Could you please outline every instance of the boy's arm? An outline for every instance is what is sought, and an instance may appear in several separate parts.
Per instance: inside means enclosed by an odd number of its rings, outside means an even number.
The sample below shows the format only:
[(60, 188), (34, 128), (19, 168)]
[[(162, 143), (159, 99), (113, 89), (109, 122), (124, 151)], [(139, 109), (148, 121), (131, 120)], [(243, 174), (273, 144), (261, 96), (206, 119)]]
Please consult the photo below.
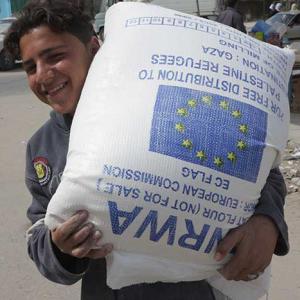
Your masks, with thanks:
[(31, 221), (33, 225), (27, 232), (27, 242), (29, 255), (36, 265), (41, 274), (50, 280), (59, 283), (69, 285), (74, 283), (81, 279), (89, 264), (89, 259), (85, 258), (80, 259), (61, 252), (54, 244), (51, 240), (50, 232), (43, 222), (49, 200), (44, 194), (38, 182), (26, 178), (26, 184), (33, 197), (32, 202), (27, 212), (27, 216)]
[(254, 215), (263, 215), (269, 217), (277, 227), (279, 235), (274, 253), (277, 255), (285, 255), (289, 252), (288, 229), (287, 225), (284, 219), (284, 210), (285, 198), (287, 194), (286, 186), (282, 175), (278, 167), (271, 170), (266, 183), (261, 193), (261, 196), (255, 210)]

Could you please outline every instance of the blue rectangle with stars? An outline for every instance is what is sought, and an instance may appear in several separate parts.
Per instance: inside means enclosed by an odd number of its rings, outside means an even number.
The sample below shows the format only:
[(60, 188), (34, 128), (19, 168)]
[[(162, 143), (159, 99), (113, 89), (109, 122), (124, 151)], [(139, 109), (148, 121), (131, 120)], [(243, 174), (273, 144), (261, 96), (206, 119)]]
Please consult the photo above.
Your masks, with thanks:
[(150, 145), (150, 151), (170, 156), (182, 160), (207, 167), (251, 182), (256, 182), (260, 167), (264, 148), (267, 128), (267, 113), (248, 104), (214, 94), (180, 87), (161, 85), (158, 90), (152, 123)]

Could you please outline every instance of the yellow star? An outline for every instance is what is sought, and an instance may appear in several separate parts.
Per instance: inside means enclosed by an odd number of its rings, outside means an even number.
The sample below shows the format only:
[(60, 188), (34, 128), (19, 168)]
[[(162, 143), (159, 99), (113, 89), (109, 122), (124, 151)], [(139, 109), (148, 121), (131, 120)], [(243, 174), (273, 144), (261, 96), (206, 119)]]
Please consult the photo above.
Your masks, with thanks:
[(222, 159), (220, 158), (222, 157), (214, 157), (214, 164), (218, 167), (220, 167), (224, 164)]
[(185, 139), (184, 141), (183, 139), (182, 146), (190, 150), (192, 149), (193, 145), (191, 140), (187, 139)]
[(186, 108), (181, 108), (177, 109), (177, 114), (181, 116), (187, 116), (188, 114), (188, 112)]
[(212, 97), (207, 95), (202, 97), (202, 102), (204, 102), (206, 104), (211, 105), (212, 103)]
[(240, 150), (245, 150), (247, 146), (246, 142), (242, 141), (243, 140), (238, 140), (237, 144), (237, 148)]
[(207, 158), (207, 157), (204, 151), (202, 149), (200, 152), (199, 150), (196, 154), (196, 157), (203, 161), (204, 160), (208, 159)]
[(240, 111), (239, 110), (236, 110), (232, 111), (231, 115), (235, 118), (240, 118), (242, 115)]
[(236, 154), (233, 152), (229, 152), (227, 155), (227, 159), (231, 161), (232, 162), (236, 162), (237, 158)]
[(246, 124), (242, 124), (238, 126), (240, 127), (239, 128), (240, 132), (244, 133), (244, 134), (248, 133), (248, 126)]
[(191, 99), (189, 100), (188, 101), (188, 106), (192, 107), (190, 108), (195, 108), (197, 105), (197, 101), (195, 99)]
[(180, 123), (178, 123), (175, 125), (175, 129), (181, 133), (183, 133), (185, 131), (185, 127), (184, 124)]
[(229, 103), (226, 101), (221, 101), (219, 104), (219, 106), (225, 110), (228, 110), (229, 106)]

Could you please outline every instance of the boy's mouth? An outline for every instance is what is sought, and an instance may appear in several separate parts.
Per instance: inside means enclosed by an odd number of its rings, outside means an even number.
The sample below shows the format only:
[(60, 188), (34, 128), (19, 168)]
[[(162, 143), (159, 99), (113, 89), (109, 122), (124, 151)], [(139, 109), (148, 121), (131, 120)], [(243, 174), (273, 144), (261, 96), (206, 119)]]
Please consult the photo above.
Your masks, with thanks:
[(64, 83), (61, 83), (55, 87), (47, 90), (45, 90), (45, 94), (48, 96), (53, 96), (58, 92), (64, 88), (67, 84), (67, 82), (62, 82)]

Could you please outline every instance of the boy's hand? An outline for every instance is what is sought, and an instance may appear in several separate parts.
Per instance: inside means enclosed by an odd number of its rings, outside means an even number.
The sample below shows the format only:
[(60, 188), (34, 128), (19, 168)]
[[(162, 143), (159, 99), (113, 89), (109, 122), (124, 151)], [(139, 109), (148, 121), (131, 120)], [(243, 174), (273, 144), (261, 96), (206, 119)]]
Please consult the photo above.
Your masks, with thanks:
[[(84, 258), (84, 257), (96, 259), (104, 257), (111, 252), (113, 247), (111, 244), (100, 245), (101, 233), (99, 230), (95, 230), (94, 225), (90, 223), (85, 223), (88, 217), (88, 211), (79, 211), (74, 215), (55, 229), (51, 231), (51, 236), (53, 242), (61, 252), (65, 253), (78, 258)], [(96, 246), (102, 246), (98, 249), (92, 249)]]
[(255, 279), (259, 276), (270, 263), (276, 246), (278, 235), (278, 231), (272, 220), (268, 217), (261, 215), (254, 215), (245, 224), (230, 231), (219, 244), (216, 251), (215, 260), (220, 261), (235, 248), (235, 251), (231, 259), (219, 271), (222, 275), (222, 276), (228, 280), (240, 280), (247, 281)]

